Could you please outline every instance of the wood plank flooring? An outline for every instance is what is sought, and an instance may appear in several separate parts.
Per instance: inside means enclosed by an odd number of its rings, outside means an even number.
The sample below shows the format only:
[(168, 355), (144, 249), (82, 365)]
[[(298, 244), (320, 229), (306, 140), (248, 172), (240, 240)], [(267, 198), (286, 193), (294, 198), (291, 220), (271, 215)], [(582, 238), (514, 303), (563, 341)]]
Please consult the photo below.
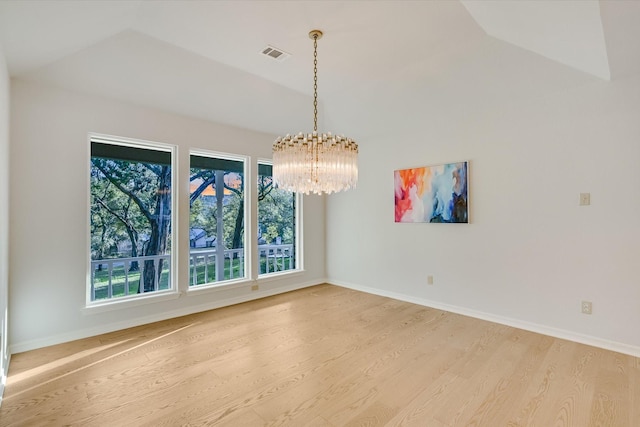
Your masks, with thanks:
[(46, 348), (13, 355), (0, 414), (0, 426), (184, 426), (210, 425), (233, 426), (542, 426), (640, 426), (640, 359), (472, 318), (329, 285), (321, 285), (273, 297)]

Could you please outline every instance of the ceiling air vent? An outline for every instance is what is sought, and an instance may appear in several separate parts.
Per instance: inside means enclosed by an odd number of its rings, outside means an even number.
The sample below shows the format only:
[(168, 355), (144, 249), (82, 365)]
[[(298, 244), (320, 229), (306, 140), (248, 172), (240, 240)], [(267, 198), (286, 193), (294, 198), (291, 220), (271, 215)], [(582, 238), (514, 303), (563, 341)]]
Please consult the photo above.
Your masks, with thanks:
[(282, 50), (269, 45), (260, 52), (264, 55), (278, 61), (283, 61), (290, 57), (292, 55)]

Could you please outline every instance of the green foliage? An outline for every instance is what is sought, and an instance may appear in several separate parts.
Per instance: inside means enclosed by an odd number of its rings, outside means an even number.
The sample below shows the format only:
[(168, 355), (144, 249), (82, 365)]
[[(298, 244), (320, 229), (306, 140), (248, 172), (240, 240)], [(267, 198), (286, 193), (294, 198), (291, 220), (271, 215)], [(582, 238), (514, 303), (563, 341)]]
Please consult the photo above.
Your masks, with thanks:
[(194, 225), (195, 224), (199, 224), (204, 222), (205, 217), (204, 212), (205, 214), (205, 207), (203, 203), (202, 199), (198, 198), (191, 204), (190, 217), (190, 224)]
[[(170, 234), (171, 220), (171, 165), (165, 164), (147, 163), (135, 160), (116, 160), (109, 158), (91, 157), (91, 184), (92, 230), (96, 231), (101, 228), (103, 232), (92, 236), (92, 257), (103, 258), (109, 244), (108, 256), (116, 258), (135, 257), (141, 255), (151, 255), (168, 254), (171, 246)], [(162, 273), (163, 259), (154, 267), (152, 261), (146, 260), (144, 274), (137, 292), (148, 292), (154, 290), (154, 284)], [(130, 254), (121, 254), (123, 246), (117, 247), (127, 239), (129, 240)], [(131, 264), (131, 271), (138, 271), (139, 265), (137, 261)], [(110, 230), (106, 230), (107, 222), (113, 220), (108, 223)], [(113, 217), (107, 220), (108, 214)]]
[[(217, 237), (217, 221), (218, 217), (217, 206), (217, 197), (215, 192), (216, 184), (215, 180), (216, 171), (207, 169), (191, 168), (191, 174), (190, 179), (193, 185), (192, 187), (190, 217), (190, 229), (199, 228), (204, 230), (209, 237)], [(234, 242), (234, 236), (242, 237), (244, 224), (241, 219), (238, 225), (238, 217), (242, 219), (244, 215), (243, 206), (243, 179), (242, 174), (224, 171), (224, 189), (222, 215), (223, 227), (223, 243), (225, 248), (233, 248), (242, 247), (241, 243)]]
[(270, 223), (272, 224), (267, 225), (266, 230), (262, 235), (266, 242), (272, 242), (279, 234), (278, 226), (276, 224)]
[(259, 181), (259, 189), (263, 187), (262, 196), (259, 200), (258, 207), (258, 222), (262, 232), (262, 236), (267, 243), (273, 243), (276, 237), (280, 236), (282, 240), (282, 244), (290, 244), (294, 243), (295, 235), (294, 223), (295, 215), (295, 203), (294, 194), (280, 189), (271, 187), (271, 177), (260, 176)]
[[(151, 223), (142, 210), (152, 211), (158, 194), (159, 178), (152, 168), (141, 163), (110, 159), (92, 158), (90, 171), (91, 213), (91, 247), (92, 259), (99, 259), (128, 256), (136, 256), (141, 253), (144, 242), (140, 239), (151, 235)], [(132, 249), (129, 254), (118, 254), (118, 245), (128, 241)], [(134, 202), (135, 197), (139, 203)]]

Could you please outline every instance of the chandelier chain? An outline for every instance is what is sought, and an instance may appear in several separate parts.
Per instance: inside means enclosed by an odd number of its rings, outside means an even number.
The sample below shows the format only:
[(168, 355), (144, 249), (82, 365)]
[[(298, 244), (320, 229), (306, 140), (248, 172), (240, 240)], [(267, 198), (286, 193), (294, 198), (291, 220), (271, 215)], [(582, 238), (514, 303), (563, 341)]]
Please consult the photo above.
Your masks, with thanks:
[(314, 107), (314, 131), (317, 132), (317, 75), (317, 41), (318, 37), (317, 33), (314, 37), (314, 99), (313, 103)]

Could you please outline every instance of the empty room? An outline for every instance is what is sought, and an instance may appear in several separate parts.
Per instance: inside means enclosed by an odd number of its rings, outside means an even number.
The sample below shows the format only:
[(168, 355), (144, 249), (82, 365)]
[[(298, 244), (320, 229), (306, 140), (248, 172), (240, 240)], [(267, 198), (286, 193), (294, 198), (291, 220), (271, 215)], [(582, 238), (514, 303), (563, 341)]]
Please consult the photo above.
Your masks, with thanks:
[(490, 426), (640, 426), (640, 195), (640, 0), (214, 1), (0, 0), (0, 426)]

